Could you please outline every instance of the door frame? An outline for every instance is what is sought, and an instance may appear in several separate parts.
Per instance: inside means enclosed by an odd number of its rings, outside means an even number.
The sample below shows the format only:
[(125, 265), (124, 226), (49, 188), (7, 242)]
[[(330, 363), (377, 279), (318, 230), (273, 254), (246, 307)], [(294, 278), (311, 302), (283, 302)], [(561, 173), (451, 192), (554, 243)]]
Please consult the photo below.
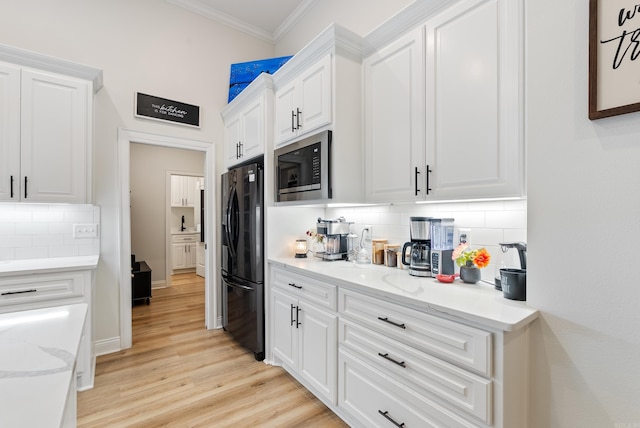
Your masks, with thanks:
[[(205, 153), (205, 165), (204, 169), (205, 185), (205, 208), (208, 213), (214, 213), (216, 196), (215, 177), (215, 147), (213, 143), (159, 135), (124, 129), (118, 129), (118, 170), (120, 199), (119, 232), (119, 251), (120, 317), (120, 349), (126, 349), (132, 347), (132, 321), (130, 256), (131, 250), (130, 182), (130, 143), (136, 143), (147, 144), (156, 146), (200, 151)], [(212, 226), (205, 228), (205, 328), (210, 329), (218, 328), (216, 321), (218, 318), (217, 279), (214, 274), (215, 248), (216, 236), (212, 221), (208, 221)], [(216, 217), (210, 214), (211, 219)]]

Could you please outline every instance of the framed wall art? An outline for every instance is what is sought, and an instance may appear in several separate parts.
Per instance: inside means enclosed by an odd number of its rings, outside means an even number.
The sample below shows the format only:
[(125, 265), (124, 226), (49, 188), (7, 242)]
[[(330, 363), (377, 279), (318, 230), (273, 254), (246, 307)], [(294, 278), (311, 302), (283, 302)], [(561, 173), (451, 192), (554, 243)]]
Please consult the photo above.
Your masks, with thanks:
[(164, 121), (190, 126), (199, 127), (200, 117), (200, 107), (195, 105), (188, 104), (138, 92), (136, 92), (135, 99), (135, 117)]
[(633, 112), (640, 111), (640, 5), (638, 0), (590, 0), (589, 47), (589, 119), (593, 120)]

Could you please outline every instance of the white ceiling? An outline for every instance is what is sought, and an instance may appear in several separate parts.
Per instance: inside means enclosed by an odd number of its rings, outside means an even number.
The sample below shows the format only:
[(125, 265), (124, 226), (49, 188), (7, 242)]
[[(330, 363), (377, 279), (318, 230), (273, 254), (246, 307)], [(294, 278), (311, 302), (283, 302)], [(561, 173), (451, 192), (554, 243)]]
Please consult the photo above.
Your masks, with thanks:
[(168, 2), (244, 32), (271, 43), (275, 43), (319, 0), (165, 0)]

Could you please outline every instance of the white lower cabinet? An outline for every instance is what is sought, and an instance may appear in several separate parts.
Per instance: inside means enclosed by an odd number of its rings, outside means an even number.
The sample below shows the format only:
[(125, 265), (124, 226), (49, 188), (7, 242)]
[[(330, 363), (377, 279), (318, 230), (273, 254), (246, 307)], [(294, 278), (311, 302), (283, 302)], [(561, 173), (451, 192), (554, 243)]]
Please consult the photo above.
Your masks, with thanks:
[(339, 407), (349, 413), (353, 418), (348, 421), (352, 426), (361, 427), (379, 427), (383, 428), (396, 426), (409, 427), (478, 427), (450, 410), (419, 394), (412, 393), (405, 385), (347, 350), (341, 348), (339, 355)]
[[(334, 309), (323, 309), (304, 297), (308, 289), (317, 296), (316, 291), (325, 288), (333, 289), (334, 286), (317, 282), (273, 268), (271, 277), (273, 286), (271, 290), (272, 334), (273, 354), (285, 368), (307, 386), (330, 403), (337, 404), (337, 315)], [(335, 296), (335, 292), (328, 291)], [(335, 297), (332, 304), (335, 306)]]
[(77, 303), (87, 303), (87, 313), (83, 333), (79, 347), (76, 365), (77, 389), (80, 391), (92, 388), (94, 381), (95, 358), (93, 340), (92, 277), (92, 270), (77, 270), (79, 271), (60, 272), (6, 276), (0, 278), (0, 313), (12, 312), (58, 306)]
[[(398, 403), (393, 411), (384, 408), (378, 409), (383, 413), (389, 410), (384, 419), (391, 415), (396, 423), (410, 425), (407, 421), (422, 421), (419, 426), (461, 427), (491, 425), (493, 404), (491, 370), (491, 333), (417, 311), (377, 298), (341, 289), (339, 293), (338, 304), (340, 317), (339, 330), (340, 367), (339, 384), (339, 404), (347, 409), (359, 419), (366, 417), (366, 426), (386, 426), (381, 421), (375, 422), (382, 414), (371, 414), (370, 404), (362, 408), (351, 397), (354, 389), (361, 387), (362, 382), (356, 373), (377, 373), (367, 380), (379, 390), (385, 391), (396, 387), (403, 391), (397, 399)], [(426, 404), (412, 406), (407, 400), (409, 395)]]
[(172, 270), (191, 269), (196, 268), (197, 250), (199, 235), (195, 234), (190, 234), (186, 235), (172, 235), (171, 254), (171, 262)]
[(350, 425), (356, 427), (471, 427), (494, 428), (527, 427), (528, 359), (528, 327), (519, 327), (513, 331), (505, 331), (441, 313), (419, 301), (396, 303), (392, 295), (384, 296), (374, 287), (349, 284), (328, 274), (310, 273), (293, 268), (271, 265), (270, 269), (270, 347), (274, 363), (282, 365), (297, 379)]

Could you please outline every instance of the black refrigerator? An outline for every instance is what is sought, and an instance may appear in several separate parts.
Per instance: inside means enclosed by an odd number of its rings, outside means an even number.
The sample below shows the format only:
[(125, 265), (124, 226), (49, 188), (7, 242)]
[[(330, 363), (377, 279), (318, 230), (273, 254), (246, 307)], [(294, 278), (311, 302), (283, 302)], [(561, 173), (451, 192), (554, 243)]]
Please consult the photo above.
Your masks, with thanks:
[(264, 335), (264, 246), (263, 167), (260, 161), (235, 168), (222, 175), (222, 202), (222, 225), (221, 229), (222, 255), (222, 274), (223, 327), (229, 333), (243, 346), (253, 352), (257, 360), (263, 360), (265, 354)]

